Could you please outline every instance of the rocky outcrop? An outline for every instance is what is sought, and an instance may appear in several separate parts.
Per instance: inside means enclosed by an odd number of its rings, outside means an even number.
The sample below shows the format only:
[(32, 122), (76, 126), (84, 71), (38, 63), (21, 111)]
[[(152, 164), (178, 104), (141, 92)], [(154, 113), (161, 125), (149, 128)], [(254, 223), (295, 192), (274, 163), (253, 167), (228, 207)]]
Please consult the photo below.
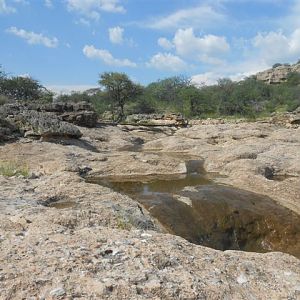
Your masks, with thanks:
[(91, 128), (96, 126), (97, 120), (97, 115), (92, 107), (89, 103), (85, 102), (81, 102), (79, 103), (56, 103), (50, 104), (40, 107), (41, 111), (51, 112), (55, 113), (61, 120), (80, 126), (87, 127)]
[(130, 124), (146, 125), (161, 126), (186, 126), (187, 122), (181, 114), (133, 114), (135, 115), (130, 115), (126, 117), (125, 123)]
[(292, 112), (276, 113), (273, 114), (270, 119), (270, 122), (274, 124), (281, 125), (287, 127), (299, 127), (300, 125), (300, 106), (299, 108)]
[(264, 83), (273, 84), (277, 84), (282, 83), (287, 81), (288, 75), (292, 72), (299, 72), (300, 74), (300, 63), (298, 63), (294, 65), (281, 65), (275, 68), (269, 69), (265, 71), (257, 73), (256, 76), (257, 80), (260, 80), (266, 82)]
[(12, 140), (21, 135), (19, 131), (13, 124), (6, 120), (0, 117), (0, 143), (4, 141)]
[(58, 137), (67, 138), (80, 138), (82, 135), (79, 129), (75, 126), (66, 122), (61, 121), (56, 117), (51, 114), (34, 111), (26, 111), (16, 116), (14, 120), (20, 129), (25, 132), (25, 137), (41, 138), (60, 138)]
[(60, 120), (80, 126), (87, 127), (95, 127), (97, 122), (97, 115), (90, 104), (86, 102), (72, 103), (55, 103), (43, 104), (34, 102), (30, 103), (20, 103), (16, 102), (16, 103), (7, 104), (0, 107), (0, 114), (4, 117), (11, 116), (15, 116), (19, 114), (24, 111), (33, 111), (49, 113), (50, 116), (50, 113), (55, 116)]
[[(0, 272), (0, 287), (2, 299), (71, 299), (199, 299), (199, 295), (205, 299), (296, 299), (299, 295), (300, 273), (300, 261), (293, 256), (281, 253), (258, 254), (239, 251), (217, 251), (213, 249), (192, 244), (177, 236), (156, 232), (147, 212), (130, 198), (100, 186), (87, 184), (77, 179), (75, 174), (56, 172), (51, 175), (37, 180), (26, 180), (19, 178), (6, 179), (0, 176), (1, 195), (10, 205), (12, 209), (3, 209), (4, 200), (0, 201), (1, 212), (0, 225), (0, 258), (2, 262)], [(70, 201), (73, 205), (60, 210), (42, 204), (50, 201)]]
[(34, 110), (32, 106), (24, 106), (17, 103), (12, 104), (8, 104), (1, 107), (0, 112), (0, 118), (3, 118), (3, 124), (6, 124), (5, 129), (6, 134), (14, 128), (17, 128), (25, 137), (38, 138), (80, 138), (82, 135), (80, 131), (77, 127), (72, 124), (65, 122), (60, 119), (54, 114), (50, 112), (45, 112)]
[[(190, 159), (203, 159), (205, 170), (218, 173), (214, 177), (217, 182), (269, 196), (278, 203), (292, 210), (296, 214), (300, 214), (300, 141), (299, 128), (286, 128), (276, 124), (252, 122), (235, 124), (224, 121), (224, 124), (193, 126), (188, 128), (132, 126), (104, 126), (100, 128), (80, 128), (83, 135), (80, 140), (71, 140), (71, 146), (23, 139), (15, 143), (0, 144), (0, 160), (7, 161), (14, 160), (24, 162), (39, 178), (27, 179), (15, 176), (10, 178), (0, 176), (0, 298), (9, 299), (197, 299), (299, 299), (300, 269), (299, 259), (285, 253), (253, 253), (238, 251), (220, 251), (190, 243), (180, 237), (164, 233), (163, 228), (150, 214), (156, 203), (147, 210), (130, 197), (100, 185), (87, 183), (80, 175), (86, 172), (103, 176), (161, 174), (183, 173), (187, 171), (185, 160)], [(224, 206), (221, 211), (228, 210), (230, 214), (225, 223), (234, 222), (238, 211)], [(188, 189), (181, 196), (192, 200), (194, 190)], [(136, 143), (142, 145), (139, 149), (126, 147)], [(209, 219), (213, 228), (215, 218), (213, 214)], [(295, 245), (295, 239), (291, 238), (288, 245)], [(283, 225), (292, 220), (287, 215)], [(242, 233), (253, 234), (251, 228)], [(258, 202), (250, 206), (254, 211)], [(270, 223), (263, 223), (266, 229)]]

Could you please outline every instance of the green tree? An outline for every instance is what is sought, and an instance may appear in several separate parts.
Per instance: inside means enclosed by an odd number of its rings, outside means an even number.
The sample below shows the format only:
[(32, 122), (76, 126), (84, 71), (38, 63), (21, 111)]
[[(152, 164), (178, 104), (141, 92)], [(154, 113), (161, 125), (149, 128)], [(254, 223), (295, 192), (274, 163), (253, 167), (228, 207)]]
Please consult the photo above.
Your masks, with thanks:
[(111, 110), (114, 116), (117, 108), (118, 110), (118, 115), (116, 121), (119, 122), (125, 119), (124, 107), (125, 103), (138, 95), (142, 92), (142, 88), (140, 85), (136, 84), (130, 80), (128, 76), (124, 73), (110, 72), (106, 72), (100, 75), (99, 84), (104, 87), (107, 94), (111, 102)]
[(158, 106), (164, 110), (167, 108), (172, 111), (178, 111), (184, 114), (184, 104), (185, 106), (184, 100), (181, 96), (182, 91), (186, 88), (190, 86), (190, 79), (183, 76), (176, 76), (170, 77), (150, 84), (146, 87), (145, 94), (150, 97), (156, 101)]
[(18, 76), (8, 77), (4, 75), (0, 80), (0, 94), (4, 95), (13, 100), (37, 100), (43, 97), (43, 96), (49, 100), (49, 97), (45, 96), (51, 96), (51, 93), (38, 82), (38, 81), (28, 77), (24, 77)]

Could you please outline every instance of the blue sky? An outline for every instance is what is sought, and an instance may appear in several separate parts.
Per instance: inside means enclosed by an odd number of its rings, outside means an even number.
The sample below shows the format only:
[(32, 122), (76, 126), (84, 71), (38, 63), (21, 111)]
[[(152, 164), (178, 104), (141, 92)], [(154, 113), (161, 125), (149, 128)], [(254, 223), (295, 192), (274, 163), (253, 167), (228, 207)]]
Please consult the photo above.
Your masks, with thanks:
[(210, 84), (222, 77), (239, 79), (267, 68), (277, 62), (292, 63), (300, 59), (300, 0), (159, 0), (0, 0), (0, 63), (6, 71), (14, 75), (29, 75), (38, 80), (44, 85), (57, 91), (83, 89), (97, 85), (99, 74), (105, 71), (126, 72), (133, 80), (144, 84), (163, 78), (180, 74), (191, 77), (198, 84)]

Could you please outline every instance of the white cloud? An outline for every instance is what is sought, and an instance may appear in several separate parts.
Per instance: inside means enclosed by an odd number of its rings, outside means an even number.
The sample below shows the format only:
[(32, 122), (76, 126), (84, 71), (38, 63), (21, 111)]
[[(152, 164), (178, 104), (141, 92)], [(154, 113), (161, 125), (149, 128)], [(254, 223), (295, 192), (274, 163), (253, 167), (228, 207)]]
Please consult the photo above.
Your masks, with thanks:
[(117, 44), (122, 44), (124, 41), (123, 37), (124, 29), (118, 26), (117, 27), (109, 28), (108, 30), (109, 34), (109, 38), (112, 43)]
[(209, 85), (213, 85), (217, 83), (218, 79), (222, 78), (222, 76), (220, 73), (210, 72), (205, 72), (207, 73), (198, 74), (191, 77), (191, 83), (197, 86)]
[(277, 19), (279, 27), (288, 30), (295, 28), (300, 27), (300, 1), (298, 0), (291, 0), (287, 6), (288, 10), (289, 10), (287, 15), (285, 17)]
[(128, 59), (120, 59), (114, 58), (112, 54), (107, 50), (103, 49), (98, 49), (96, 48), (92, 45), (85, 45), (83, 49), (83, 52), (85, 56), (91, 59), (98, 59), (105, 63), (106, 64), (111, 66), (122, 67), (135, 67), (138, 65)]
[(53, 8), (53, 4), (52, 0), (45, 0), (44, 3), (44, 5), (48, 8)]
[(216, 24), (220, 25), (220, 21), (221, 22), (225, 21), (226, 17), (222, 14), (216, 11), (212, 6), (206, 5), (201, 5), (203, 6), (194, 7), (186, 9), (179, 10), (169, 15), (154, 19), (151, 20), (145, 24), (148, 27), (156, 29), (163, 29), (186, 28), (191, 27), (204, 29), (208, 27), (215, 26)]
[(159, 46), (166, 50), (171, 50), (174, 46), (172, 42), (165, 38), (161, 37), (162, 38), (159, 38), (157, 42)]
[(221, 66), (217, 66), (208, 72), (193, 75), (191, 78), (193, 83), (198, 86), (202, 86), (203, 84), (208, 85), (212, 85), (217, 83), (218, 79), (224, 78), (228, 78), (234, 81), (239, 81), (259, 72), (265, 70), (269, 67), (264, 61), (254, 56), (243, 61), (230, 62), (225, 65)]
[(155, 68), (155, 69), (171, 71), (176, 72), (183, 70), (186, 70), (188, 66), (181, 58), (170, 53), (159, 53), (155, 55), (154, 55), (146, 65), (149, 67)]
[(219, 57), (226, 53), (230, 50), (230, 46), (227, 42), (225, 37), (213, 35), (206, 35), (202, 37), (196, 37), (192, 27), (187, 29), (180, 29), (176, 32), (174, 37), (173, 42), (176, 48), (176, 52), (180, 55), (184, 57), (192, 57), (209, 64), (219, 64), (223, 62)]
[(254, 49), (258, 50), (259, 54), (259, 57), (267, 63), (272, 64), (276, 62), (290, 62), (296, 60), (300, 57), (300, 28), (296, 28), (291, 34), (287, 35), (280, 31), (276, 32), (272, 31), (267, 33), (259, 33), (253, 38), (252, 42)]
[(15, 13), (16, 11), (17, 10), (13, 7), (9, 6), (6, 4), (6, 0), (0, 0), (0, 14), (6, 14)]
[(91, 25), (90, 21), (84, 18), (79, 18), (79, 20), (74, 23), (89, 27)]
[(67, 6), (69, 11), (75, 11), (89, 18), (94, 20), (98, 20), (100, 17), (100, 12), (103, 11), (114, 13), (123, 13), (125, 12), (125, 8), (121, 5), (119, 4), (120, 0), (67, 0)]
[(27, 31), (23, 29), (19, 29), (15, 27), (11, 27), (6, 30), (6, 31), (23, 39), (29, 44), (36, 45), (42, 45), (49, 48), (56, 48), (58, 45), (58, 40), (56, 37), (52, 38), (47, 37), (42, 34), (35, 33), (30, 31)]

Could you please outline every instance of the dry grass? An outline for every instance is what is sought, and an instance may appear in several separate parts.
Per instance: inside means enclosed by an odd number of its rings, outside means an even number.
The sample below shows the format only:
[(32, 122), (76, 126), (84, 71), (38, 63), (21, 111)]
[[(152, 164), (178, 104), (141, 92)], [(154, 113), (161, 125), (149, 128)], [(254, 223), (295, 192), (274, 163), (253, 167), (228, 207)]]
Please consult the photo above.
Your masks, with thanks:
[(27, 165), (23, 164), (13, 161), (0, 161), (0, 175), (7, 176), (5, 177), (20, 176), (29, 177), (29, 168)]

